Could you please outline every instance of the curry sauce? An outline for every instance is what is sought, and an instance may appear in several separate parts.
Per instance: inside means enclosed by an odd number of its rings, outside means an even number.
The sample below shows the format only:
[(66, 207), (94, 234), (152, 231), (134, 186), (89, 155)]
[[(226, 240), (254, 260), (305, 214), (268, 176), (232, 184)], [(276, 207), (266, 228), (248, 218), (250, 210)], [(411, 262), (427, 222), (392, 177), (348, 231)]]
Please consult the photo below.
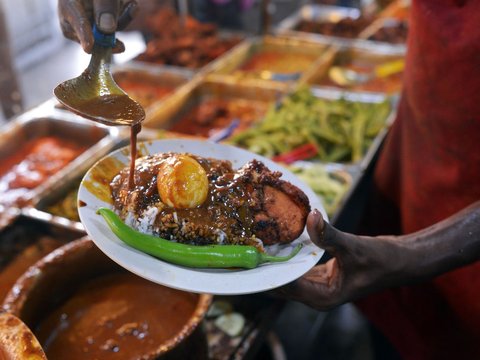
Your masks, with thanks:
[(41, 322), (36, 329), (35, 333), (47, 355), (48, 359), (67, 359), (71, 360), (84, 359), (137, 359), (142, 354), (155, 353), (159, 347), (179, 333), (194, 313), (199, 295), (163, 287), (129, 273), (115, 273), (92, 280), (84, 285), (69, 299)]

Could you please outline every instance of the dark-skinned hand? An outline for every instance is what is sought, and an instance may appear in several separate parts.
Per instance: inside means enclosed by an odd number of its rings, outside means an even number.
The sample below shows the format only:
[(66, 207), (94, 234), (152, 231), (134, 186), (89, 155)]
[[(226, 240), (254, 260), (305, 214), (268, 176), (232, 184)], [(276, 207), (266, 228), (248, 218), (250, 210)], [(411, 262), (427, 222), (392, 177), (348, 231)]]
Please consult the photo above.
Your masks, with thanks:
[(358, 236), (342, 232), (325, 222), (317, 209), (309, 214), (307, 221), (307, 230), (312, 241), (330, 254), (332, 258), (325, 263), (314, 267), (301, 278), (289, 284), (274, 291), (274, 295), (302, 302), (314, 308), (321, 310), (327, 310), (344, 303), (353, 300), (384, 287), (395, 284), (401, 277), (404, 264), (402, 257), (398, 255), (398, 250), (401, 245), (397, 237), (372, 237)]
[[(58, 6), (60, 25), (63, 33), (65, 37), (80, 43), (86, 53), (91, 53), (94, 41), (92, 30), (94, 21), (100, 31), (106, 34), (111, 34), (118, 30), (123, 30), (133, 18), (137, 11), (137, 4), (136, 0), (58, 0)], [(123, 52), (125, 48), (123, 43), (117, 39), (113, 52), (116, 53)]]

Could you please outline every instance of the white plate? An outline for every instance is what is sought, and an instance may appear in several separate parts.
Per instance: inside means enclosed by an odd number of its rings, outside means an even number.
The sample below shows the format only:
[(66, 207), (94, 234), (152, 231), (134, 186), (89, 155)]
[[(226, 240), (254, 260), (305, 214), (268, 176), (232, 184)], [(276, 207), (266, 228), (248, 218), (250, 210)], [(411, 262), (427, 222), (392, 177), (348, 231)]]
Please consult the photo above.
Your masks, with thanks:
[[(216, 269), (196, 269), (173, 265), (131, 248), (116, 237), (106, 224), (102, 217), (94, 212), (100, 207), (112, 207), (111, 203), (102, 200), (88, 190), (92, 183), (99, 188), (109, 186), (98, 181), (98, 170), (119, 162), (127, 166), (129, 162), (129, 149), (125, 148), (116, 151), (107, 156), (94, 165), (85, 176), (80, 186), (78, 201), (87, 205), (78, 207), (80, 218), (88, 234), (98, 247), (109, 257), (123, 267), (136, 274), (151, 281), (176, 289), (195, 292), (227, 295), (256, 293), (272, 289), (288, 283), (300, 277), (316, 264), (324, 252), (310, 241), (306, 231), (291, 244), (280, 246), (276, 245), (267, 247), (267, 253), (285, 255), (297, 244), (301, 242), (305, 245), (300, 252), (288, 262), (262, 265), (254, 269), (242, 270)], [(234, 168), (238, 168), (254, 158), (262, 162), (271, 170), (282, 171), (282, 178), (301, 188), (308, 197), (312, 207), (320, 210), (326, 220), (327, 216), (319, 199), (309, 187), (284, 168), (268, 159), (235, 147), (204, 141), (176, 140), (160, 140), (138, 144), (141, 155), (169, 152), (186, 152), (206, 157), (230, 160)]]

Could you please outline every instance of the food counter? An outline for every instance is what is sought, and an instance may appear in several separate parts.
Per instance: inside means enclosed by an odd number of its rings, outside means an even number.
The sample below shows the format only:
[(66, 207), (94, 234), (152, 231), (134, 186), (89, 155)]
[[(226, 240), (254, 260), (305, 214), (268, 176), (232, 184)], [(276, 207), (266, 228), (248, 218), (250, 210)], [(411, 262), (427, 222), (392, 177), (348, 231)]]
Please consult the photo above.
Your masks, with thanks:
[[(278, 26), (274, 36), (236, 39), (223, 48), (211, 50), (216, 56), (199, 55), (185, 34), (178, 30), (166, 35), (155, 30), (145, 53), (129, 63), (114, 68), (114, 76), (118, 83), (145, 107), (147, 115), (139, 140), (186, 137), (233, 144), (278, 162), (308, 184), (320, 198), (333, 222), (346, 211), (344, 206), (369, 167), (394, 119), (397, 98), (401, 88), (401, 68), (386, 76), (347, 86), (334, 81), (329, 74), (334, 67), (370, 75), (379, 65), (403, 62), (408, 21), (403, 8), (396, 13), (391, 9), (363, 18), (357, 9), (308, 5)], [(106, 154), (128, 144), (128, 130), (94, 124), (57, 107), (53, 99), (17, 117), (0, 131), (0, 193), (1, 223), (0, 236), (0, 298), (4, 299), (11, 287), (29, 266), (61, 246), (83, 237), (86, 233), (77, 215), (77, 194), (79, 183), (88, 169)], [(202, 315), (201, 338), (210, 359), (242, 359), (254, 356), (284, 303), (261, 294), (245, 296), (214, 296), (209, 312)], [(193, 22), (187, 24), (213, 44), (212, 36), (222, 36), (213, 29)], [(171, 45), (175, 40), (191, 53), (158, 48), (162, 42)], [(240, 317), (241, 326), (233, 333), (230, 325), (224, 327), (231, 314)], [(51, 324), (34, 329), (42, 342), (47, 337), (44, 333)], [(348, 219), (343, 215), (341, 219), (343, 227)], [(112, 343), (108, 351), (115, 351), (116, 345)]]

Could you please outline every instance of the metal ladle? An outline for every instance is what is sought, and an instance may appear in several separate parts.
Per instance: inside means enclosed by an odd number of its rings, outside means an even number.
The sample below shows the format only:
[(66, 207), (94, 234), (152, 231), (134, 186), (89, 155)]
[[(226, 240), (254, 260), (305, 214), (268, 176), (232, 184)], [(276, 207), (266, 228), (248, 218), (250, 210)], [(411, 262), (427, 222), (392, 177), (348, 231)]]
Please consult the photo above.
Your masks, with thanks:
[(93, 32), (95, 41), (90, 62), (87, 68), (79, 77), (63, 82), (54, 89), (54, 94), (59, 101), (70, 110), (83, 117), (108, 125), (127, 125), (132, 126), (141, 123), (145, 118), (145, 111), (139, 104), (128, 96), (115, 82), (110, 72), (110, 66), (112, 54), (112, 49), (115, 44), (115, 35), (109, 35), (99, 32), (94, 25)]

